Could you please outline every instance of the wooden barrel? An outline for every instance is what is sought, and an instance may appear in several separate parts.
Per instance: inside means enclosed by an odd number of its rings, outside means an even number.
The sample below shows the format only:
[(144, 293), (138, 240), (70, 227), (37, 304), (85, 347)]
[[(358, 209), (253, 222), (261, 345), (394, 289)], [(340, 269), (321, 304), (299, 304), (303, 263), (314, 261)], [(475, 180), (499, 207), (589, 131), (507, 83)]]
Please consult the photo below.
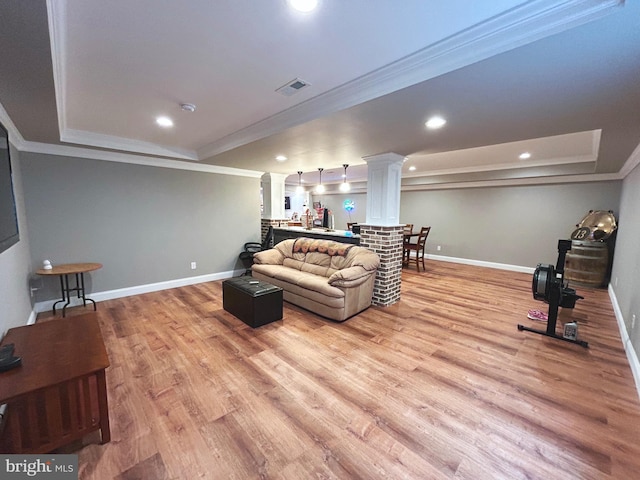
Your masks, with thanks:
[(608, 248), (606, 243), (595, 241), (580, 241), (574, 240), (570, 251), (566, 254), (564, 278), (573, 284), (589, 287), (599, 287), (603, 285), (605, 281), (608, 268), (609, 259)]

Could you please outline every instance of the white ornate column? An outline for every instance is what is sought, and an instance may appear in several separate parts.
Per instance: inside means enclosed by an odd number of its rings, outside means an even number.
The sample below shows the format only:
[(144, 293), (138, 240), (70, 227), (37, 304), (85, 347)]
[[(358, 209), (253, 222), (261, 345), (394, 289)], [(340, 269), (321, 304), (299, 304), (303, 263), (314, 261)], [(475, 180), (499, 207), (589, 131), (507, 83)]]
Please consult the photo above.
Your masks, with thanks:
[(366, 224), (384, 226), (399, 225), (401, 178), (404, 156), (393, 153), (387, 153), (363, 158), (368, 166), (367, 199)]
[(403, 226), (399, 222), (400, 207), (401, 173), (404, 157), (393, 152), (364, 158), (368, 165), (367, 202), (366, 223), (361, 225), (360, 240), (360, 245), (378, 253), (381, 262), (377, 273), (372, 301), (374, 305), (388, 306), (397, 302), (400, 298), (402, 261), (403, 251)]
[(288, 175), (273, 173), (266, 173), (262, 175), (261, 180), (263, 203), (263, 210), (261, 222), (261, 238), (264, 240), (269, 226), (279, 226), (287, 221), (286, 218), (284, 205), (285, 191), (285, 180)]

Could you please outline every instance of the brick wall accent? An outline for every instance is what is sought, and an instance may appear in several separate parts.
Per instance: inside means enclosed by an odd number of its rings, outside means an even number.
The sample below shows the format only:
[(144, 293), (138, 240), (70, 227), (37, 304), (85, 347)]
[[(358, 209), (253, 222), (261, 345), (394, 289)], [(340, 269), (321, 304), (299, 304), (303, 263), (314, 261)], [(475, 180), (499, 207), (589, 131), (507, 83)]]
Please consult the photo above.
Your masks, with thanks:
[(390, 226), (376, 226), (361, 224), (360, 245), (373, 251), (379, 255), (381, 263), (377, 273), (374, 289), (372, 303), (381, 306), (388, 306), (397, 302), (400, 298), (403, 245), (403, 231), (404, 225)]
[[(279, 227), (280, 226), (288, 226), (288, 219), (261, 219), (261, 242), (263, 241), (267, 233), (269, 226)], [(272, 241), (270, 246), (273, 246), (273, 241)]]

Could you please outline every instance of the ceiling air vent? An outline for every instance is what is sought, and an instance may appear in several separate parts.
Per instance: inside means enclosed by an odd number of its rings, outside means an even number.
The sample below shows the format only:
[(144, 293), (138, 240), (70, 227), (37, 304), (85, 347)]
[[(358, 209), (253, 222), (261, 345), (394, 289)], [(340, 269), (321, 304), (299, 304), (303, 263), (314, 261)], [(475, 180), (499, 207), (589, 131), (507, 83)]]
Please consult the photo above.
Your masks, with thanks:
[(280, 93), (285, 96), (291, 96), (303, 89), (311, 85), (307, 82), (298, 78), (294, 79), (283, 86), (277, 89), (276, 92)]

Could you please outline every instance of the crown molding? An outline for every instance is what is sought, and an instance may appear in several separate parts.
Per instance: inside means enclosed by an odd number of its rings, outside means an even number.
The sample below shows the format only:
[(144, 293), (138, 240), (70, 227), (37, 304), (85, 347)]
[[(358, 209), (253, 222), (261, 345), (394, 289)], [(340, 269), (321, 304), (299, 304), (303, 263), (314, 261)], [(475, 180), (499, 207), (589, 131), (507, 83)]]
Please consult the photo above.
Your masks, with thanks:
[(48, 16), (49, 37), (51, 52), (57, 115), (58, 119), (58, 128), (61, 139), (67, 127), (66, 114), (66, 74), (65, 65), (67, 65), (66, 44), (66, 35), (64, 27), (66, 23), (66, 2), (62, 2), (53, 0), (46, 0)]
[(623, 178), (630, 174), (634, 169), (636, 167), (640, 164), (640, 144), (634, 149), (634, 150), (621, 169), (619, 173), (621, 174)]
[(61, 133), (61, 141), (81, 145), (112, 149), (149, 155), (161, 156), (189, 160), (199, 160), (195, 151), (164, 146), (148, 142), (144, 142), (131, 139), (78, 130), (67, 129)]
[(140, 165), (154, 167), (209, 173), (255, 178), (260, 178), (265, 172), (259, 171), (248, 170), (176, 160), (108, 151), (97, 150), (63, 145), (58, 145), (35, 142), (24, 142), (18, 150), (34, 153), (81, 158), (88, 159)]
[(552, 0), (533, 0), (427, 47), (419, 51), (350, 82), (247, 127), (194, 151), (173, 148), (85, 131), (69, 129), (66, 113), (67, 98), (66, 85), (66, 35), (64, 27), (67, 20), (66, 3), (53, 0), (47, 0), (54, 83), (61, 141), (102, 148), (192, 160), (205, 159), (298, 125), (401, 89), (498, 54), (601, 17), (624, 4), (623, 0), (594, 1), (590, 0), (568, 0), (560, 2)]
[[(565, 175), (542, 177), (531, 177), (512, 179), (486, 180), (467, 182), (456, 182), (427, 184), (405, 185), (401, 185), (401, 192), (418, 191), (445, 190), (449, 190), (471, 188), (482, 188), (499, 187), (522, 186), (563, 184), (584, 183), (623, 180), (622, 174), (617, 173), (612, 174), (595, 174)], [(350, 194), (360, 193), (367, 194), (367, 189), (366, 185), (352, 186)], [(345, 195), (345, 193), (335, 190), (323, 192), (322, 196), (327, 195)], [(317, 195), (310, 191), (312, 195)]]
[(9, 135), (9, 143), (14, 144), (12, 145), (20, 151), (25, 142), (25, 141), (21, 134), (9, 116), (2, 104), (0, 102), (0, 122), (6, 129)]
[(416, 84), (465, 66), (602, 17), (623, 5), (623, 0), (613, 0), (594, 2), (590, 0), (555, 1), (551, 0), (534, 0), (465, 30), (350, 82), (308, 100), (209, 144), (198, 150), (198, 158), (205, 159), (280, 132), (284, 130)]
[(540, 177), (531, 177), (512, 179), (486, 180), (481, 181), (459, 182), (411, 185), (402, 186), (401, 191), (415, 191), (436, 190), (474, 188), (500, 187), (517, 186), (542, 185), (583, 183), (610, 181), (616, 181), (624, 179), (620, 173), (610, 173), (608, 174), (592, 174), (564, 175)]
[(595, 167), (596, 158), (591, 155), (582, 155), (571, 157), (563, 157), (534, 161), (521, 161), (521, 163), (509, 163), (485, 165), (472, 167), (466, 167), (436, 170), (421, 173), (403, 174), (403, 179), (408, 178), (416, 178), (437, 176), (444, 175), (467, 174), (474, 173), (507, 170), (513, 170), (560, 165), (564, 165), (584, 163), (593, 163)]
[(49, 144), (37, 142), (25, 141), (23, 137), (9, 116), (2, 104), (0, 102), (0, 121), (8, 131), (10, 143), (19, 151), (34, 153), (82, 158), (165, 168), (247, 177), (254, 178), (260, 178), (265, 172), (196, 163), (160, 158), (107, 151), (64, 145)]

